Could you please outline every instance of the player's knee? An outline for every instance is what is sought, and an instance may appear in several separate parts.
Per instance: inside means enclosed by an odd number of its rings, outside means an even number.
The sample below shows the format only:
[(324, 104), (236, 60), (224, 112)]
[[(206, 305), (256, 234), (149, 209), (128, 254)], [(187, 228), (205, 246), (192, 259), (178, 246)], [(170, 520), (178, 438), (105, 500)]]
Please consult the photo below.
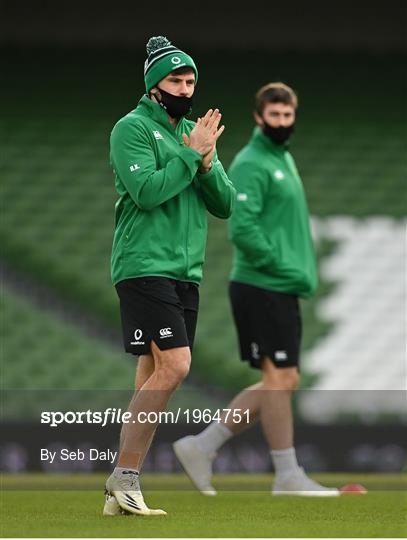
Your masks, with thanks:
[(190, 364), (185, 361), (178, 361), (176, 365), (168, 366), (163, 370), (161, 371), (161, 375), (163, 379), (164, 383), (171, 387), (176, 387), (185, 379), (189, 372), (189, 368)]
[(166, 351), (162, 351), (156, 366), (156, 374), (162, 379), (163, 383), (169, 386), (176, 386), (185, 379), (189, 372), (191, 361), (191, 357), (189, 348), (179, 348)]
[(172, 372), (173, 376), (175, 382), (178, 383), (182, 382), (187, 376), (189, 374), (190, 366), (190, 359), (184, 358), (186, 359), (179, 359), (176, 363), (172, 368)]
[(263, 381), (265, 388), (277, 390), (295, 391), (298, 386), (299, 382), (299, 374), (297, 368), (277, 368), (273, 365), (267, 364), (263, 370)]
[(298, 388), (300, 376), (297, 370), (289, 370), (291, 371), (284, 376), (283, 375), (284, 381), (285, 390), (294, 391)]

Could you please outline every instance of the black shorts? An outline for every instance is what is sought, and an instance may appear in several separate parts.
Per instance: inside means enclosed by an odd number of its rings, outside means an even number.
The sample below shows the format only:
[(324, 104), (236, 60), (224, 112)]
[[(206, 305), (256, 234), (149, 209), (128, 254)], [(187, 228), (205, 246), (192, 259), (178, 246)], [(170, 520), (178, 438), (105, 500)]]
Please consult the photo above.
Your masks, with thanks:
[(281, 293), (254, 286), (232, 281), (229, 286), (229, 293), (233, 315), (238, 335), (242, 360), (247, 361), (255, 368), (261, 368), (264, 357), (269, 357), (277, 368), (298, 367), (302, 327), (298, 298), (296, 295)]
[(127, 279), (116, 284), (116, 290), (120, 300), (120, 307), (123, 333), (124, 347), (127, 352), (137, 355), (151, 354), (151, 339), (162, 351), (173, 348), (189, 346), (192, 351), (196, 328), (199, 304), (199, 289), (196, 284), (189, 282), (183, 282), (168, 278), (151, 276)]

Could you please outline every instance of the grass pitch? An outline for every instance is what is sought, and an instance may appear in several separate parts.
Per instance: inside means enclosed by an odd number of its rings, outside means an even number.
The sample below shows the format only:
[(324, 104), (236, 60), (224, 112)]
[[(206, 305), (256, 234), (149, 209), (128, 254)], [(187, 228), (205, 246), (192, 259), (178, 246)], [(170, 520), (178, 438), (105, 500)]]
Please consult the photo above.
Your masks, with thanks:
[(234, 537), (405, 537), (407, 532), (407, 517), (406, 475), (313, 475), (313, 477), (327, 485), (341, 486), (347, 483), (361, 483), (370, 491), (366, 496), (348, 495), (330, 499), (290, 497), (274, 497), (270, 495), (271, 475), (216, 475), (214, 484), (221, 490), (217, 497), (205, 497), (192, 489), (184, 475), (144, 475), (142, 481), (146, 501), (150, 506), (164, 508), (169, 516), (159, 517), (121, 516), (104, 518), (101, 513), (104, 500), (102, 488), (107, 475), (4, 475), (2, 481), (2, 517), (1, 532), (3, 537)]

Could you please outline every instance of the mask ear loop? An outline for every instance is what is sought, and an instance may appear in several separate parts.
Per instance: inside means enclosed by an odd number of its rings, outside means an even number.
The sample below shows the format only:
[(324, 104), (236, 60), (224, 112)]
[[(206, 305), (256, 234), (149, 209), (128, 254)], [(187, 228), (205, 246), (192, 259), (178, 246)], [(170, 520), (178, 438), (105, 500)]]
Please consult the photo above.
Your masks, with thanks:
[[(167, 111), (167, 107), (164, 104), (161, 99), (160, 100), (156, 94), (152, 94), (154, 97), (156, 101), (163, 109)], [(162, 99), (162, 93), (161, 95), (162, 90), (157, 86), (157, 89), (160, 94), (160, 95)]]

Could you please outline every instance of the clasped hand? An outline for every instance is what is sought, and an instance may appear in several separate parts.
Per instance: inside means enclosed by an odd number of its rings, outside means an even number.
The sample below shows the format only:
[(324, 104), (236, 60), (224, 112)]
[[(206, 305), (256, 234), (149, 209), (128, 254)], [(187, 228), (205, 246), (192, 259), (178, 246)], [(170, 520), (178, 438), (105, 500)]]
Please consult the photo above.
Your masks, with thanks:
[(224, 125), (218, 127), (222, 116), (218, 109), (209, 109), (205, 116), (198, 119), (196, 124), (189, 135), (183, 134), (182, 135), (185, 145), (189, 146), (201, 154), (203, 158), (200, 168), (200, 172), (205, 172), (210, 169), (212, 160), (216, 146), (216, 142), (225, 129)]

